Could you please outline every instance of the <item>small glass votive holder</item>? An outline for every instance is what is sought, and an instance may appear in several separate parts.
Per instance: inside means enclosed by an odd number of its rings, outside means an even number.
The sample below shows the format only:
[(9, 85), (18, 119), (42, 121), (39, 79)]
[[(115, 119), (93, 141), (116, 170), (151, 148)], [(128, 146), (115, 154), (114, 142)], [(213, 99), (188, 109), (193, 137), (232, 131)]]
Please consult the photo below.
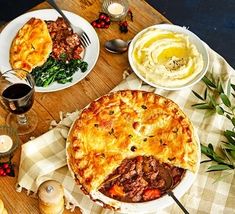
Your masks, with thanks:
[(104, 13), (108, 14), (111, 20), (114, 21), (119, 21), (125, 18), (128, 12), (129, 8), (129, 4), (128, 0), (104, 0), (102, 4), (102, 9)]
[(17, 133), (16, 130), (8, 126), (2, 125), (0, 125), (0, 158), (3, 157), (9, 156), (16, 150), (19, 145), (19, 143), (20, 141)]

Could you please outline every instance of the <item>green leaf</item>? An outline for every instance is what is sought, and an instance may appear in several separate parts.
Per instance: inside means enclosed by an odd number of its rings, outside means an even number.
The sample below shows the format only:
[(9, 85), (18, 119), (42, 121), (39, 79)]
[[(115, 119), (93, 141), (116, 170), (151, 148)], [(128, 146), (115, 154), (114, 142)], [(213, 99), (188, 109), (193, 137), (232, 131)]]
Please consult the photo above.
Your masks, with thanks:
[(235, 118), (232, 118), (231, 121), (233, 125), (234, 127), (235, 125)]
[(204, 83), (208, 86), (213, 87), (211, 88), (216, 88), (216, 85), (209, 79), (208, 79), (205, 75), (202, 79)]
[(213, 160), (219, 163), (225, 163), (225, 160), (218, 155), (214, 152), (213, 155)]
[(224, 93), (224, 92), (221, 81), (219, 80), (218, 82), (217, 89), (219, 93)]
[(197, 109), (214, 109), (213, 106), (212, 106), (207, 103), (200, 103), (198, 104), (193, 104), (192, 107), (195, 107)]
[(204, 100), (208, 99), (207, 98), (207, 87), (204, 92)]
[(232, 170), (230, 169), (232, 168), (227, 165), (223, 164), (219, 164), (217, 165), (213, 165), (209, 167), (208, 166), (207, 172), (215, 171), (230, 170)]
[(202, 97), (196, 92), (192, 90), (193, 94), (198, 98), (201, 100), (204, 100), (204, 98)]
[(235, 92), (235, 85), (231, 83), (231, 86)]
[(235, 151), (235, 145), (234, 145), (227, 143), (223, 143), (221, 146), (222, 149), (232, 150)]
[(210, 143), (208, 144), (208, 148), (212, 150), (213, 152), (214, 150), (213, 145)]
[(231, 143), (235, 145), (235, 141), (228, 132), (227, 133), (225, 130), (224, 135), (227, 139), (229, 142), (230, 143)]
[(201, 144), (201, 152), (210, 158), (213, 159), (213, 154), (214, 152), (213, 147), (210, 143), (208, 146), (203, 146), (205, 145)]
[(208, 95), (213, 106), (216, 107), (218, 104), (216, 102), (214, 95), (210, 96), (212, 95)]
[(235, 158), (234, 160), (233, 156), (232, 158), (231, 151), (224, 149), (224, 151), (223, 149), (224, 153), (226, 156), (229, 162), (229, 164), (227, 164), (230, 168), (234, 169)]
[(230, 153), (232, 157), (234, 161), (235, 159), (235, 151), (234, 150), (230, 152)]
[(65, 61), (67, 58), (67, 54), (65, 53), (61, 53), (59, 57), (61, 60)]
[(223, 102), (227, 107), (231, 107), (231, 103), (228, 97), (226, 97), (228, 96), (223, 93), (222, 94), (221, 92), (220, 97)]
[(203, 145), (202, 143), (201, 146), (201, 152), (206, 155), (210, 155), (210, 153), (208, 151), (208, 147)]
[(221, 107), (217, 105), (216, 107), (216, 111), (219, 115), (223, 115), (224, 113), (224, 109)]
[(230, 120), (231, 120), (231, 116), (228, 114), (226, 114), (226, 117)]
[(225, 133), (230, 136), (235, 138), (235, 132), (230, 130), (226, 130)]

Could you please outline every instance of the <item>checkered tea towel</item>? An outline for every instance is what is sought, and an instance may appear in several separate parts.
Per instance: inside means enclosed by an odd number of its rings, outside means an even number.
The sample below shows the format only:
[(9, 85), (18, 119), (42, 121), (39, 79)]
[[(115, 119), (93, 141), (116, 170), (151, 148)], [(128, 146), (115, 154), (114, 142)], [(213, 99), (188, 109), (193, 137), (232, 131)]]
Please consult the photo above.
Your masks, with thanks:
[[(17, 186), (17, 191), (21, 191), (22, 187), (30, 192), (36, 193), (39, 185), (45, 180), (52, 179), (59, 181), (64, 186), (67, 203), (67, 208), (72, 208), (79, 206), (83, 213), (100, 214), (110, 214), (115, 212), (104, 208), (96, 204), (83, 194), (73, 180), (66, 164), (66, 155), (65, 151), (66, 137), (70, 127), (75, 118), (79, 115), (79, 111), (67, 115), (55, 128), (54, 128), (41, 136), (22, 145), (22, 149)], [(222, 180), (214, 183), (215, 179), (219, 176), (223, 176), (227, 172), (221, 172), (209, 173), (205, 172), (208, 166), (206, 163), (200, 165), (200, 169), (198, 175), (193, 185), (180, 200), (190, 213), (224, 213), (229, 214), (235, 213), (235, 175), (234, 170), (230, 172), (231, 174)], [(192, 94), (192, 90), (197, 91), (201, 95), (205, 89), (205, 85), (201, 82), (198, 83), (191, 88), (175, 91), (169, 91), (156, 89), (145, 84), (132, 73), (120, 84), (113, 90), (130, 89), (138, 89), (155, 92), (171, 99), (178, 104), (191, 120), (198, 132), (200, 142), (204, 144), (211, 143), (215, 146), (219, 144), (223, 138), (222, 131), (230, 128), (230, 123), (225, 117), (216, 115), (208, 117), (203, 110), (196, 110), (190, 106), (199, 100)], [(215, 77), (220, 77), (225, 84), (230, 77), (232, 83), (235, 83), (235, 72), (227, 63), (224, 59), (208, 47), (210, 58), (210, 68), (208, 72), (213, 71)], [(173, 205), (162, 210), (158, 210), (157, 213), (183, 213), (175, 203)]]

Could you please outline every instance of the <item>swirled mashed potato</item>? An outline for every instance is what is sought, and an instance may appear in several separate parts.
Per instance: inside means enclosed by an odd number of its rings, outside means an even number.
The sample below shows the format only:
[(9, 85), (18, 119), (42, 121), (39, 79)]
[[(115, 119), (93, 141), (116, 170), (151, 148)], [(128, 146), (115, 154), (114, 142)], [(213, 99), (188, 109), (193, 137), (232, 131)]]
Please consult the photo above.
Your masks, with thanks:
[(174, 87), (181, 86), (188, 83), (192, 80), (202, 71), (203, 67), (203, 60), (202, 56), (198, 51), (195, 45), (189, 42), (188, 36), (170, 31), (155, 28), (151, 28), (139, 36), (135, 42), (133, 46), (132, 58), (134, 65), (139, 73), (148, 81), (160, 86), (170, 87)]

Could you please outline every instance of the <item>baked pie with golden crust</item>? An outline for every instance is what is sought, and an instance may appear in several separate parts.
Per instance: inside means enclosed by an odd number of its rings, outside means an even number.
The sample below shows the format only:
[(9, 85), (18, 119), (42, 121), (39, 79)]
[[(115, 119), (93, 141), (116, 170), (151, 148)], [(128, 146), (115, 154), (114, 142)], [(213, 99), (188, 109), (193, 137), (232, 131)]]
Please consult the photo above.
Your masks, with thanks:
[(198, 146), (193, 127), (186, 115), (182, 111), (179, 106), (169, 99), (150, 92), (125, 90), (108, 94), (94, 101), (86, 108), (82, 112), (71, 128), (67, 142), (67, 155), (69, 167), (72, 171), (78, 184), (82, 185), (84, 191), (88, 193), (92, 191), (97, 191), (105, 180), (122, 162), (125, 158), (133, 158), (139, 156), (151, 156), (157, 159), (161, 163), (165, 163), (195, 172), (197, 167), (198, 158)]

